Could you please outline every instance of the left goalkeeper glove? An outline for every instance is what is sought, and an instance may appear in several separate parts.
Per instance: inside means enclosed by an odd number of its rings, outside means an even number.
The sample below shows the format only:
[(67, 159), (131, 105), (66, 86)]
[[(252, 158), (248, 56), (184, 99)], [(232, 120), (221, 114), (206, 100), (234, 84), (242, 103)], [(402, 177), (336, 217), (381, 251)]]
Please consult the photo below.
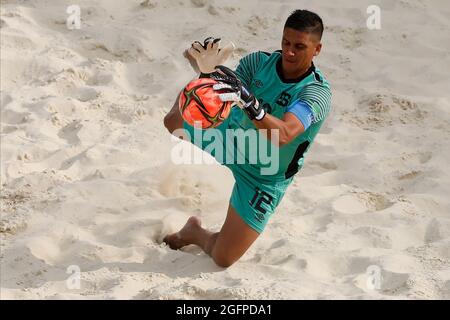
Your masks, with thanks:
[(223, 93), (219, 93), (219, 96), (222, 101), (231, 101), (236, 103), (239, 107), (245, 111), (250, 120), (254, 119), (259, 121), (263, 119), (266, 113), (252, 93), (245, 87), (232, 70), (224, 66), (220, 65), (215, 68), (219, 70), (210, 74), (210, 78), (211, 78), (221, 83), (213, 85), (213, 90), (224, 90), (229, 92)]
[(195, 59), (197, 66), (194, 70), (198, 69), (202, 74), (207, 74), (211, 73), (215, 71), (215, 67), (224, 63), (230, 56), (234, 50), (235, 46), (232, 42), (228, 43), (225, 47), (219, 48), (221, 39), (219, 38), (207, 37), (202, 45), (198, 40), (192, 43), (191, 47), (185, 51), (185, 58), (186, 56), (189, 60), (189, 56)]

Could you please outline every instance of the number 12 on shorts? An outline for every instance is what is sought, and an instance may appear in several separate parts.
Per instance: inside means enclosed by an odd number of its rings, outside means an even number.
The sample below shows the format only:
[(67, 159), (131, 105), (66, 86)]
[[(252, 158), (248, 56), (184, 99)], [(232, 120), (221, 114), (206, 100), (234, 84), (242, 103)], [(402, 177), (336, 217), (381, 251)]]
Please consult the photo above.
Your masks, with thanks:
[(264, 220), (264, 214), (268, 211), (262, 207), (261, 204), (264, 203), (270, 206), (273, 200), (273, 197), (269, 194), (264, 191), (263, 191), (256, 187), (255, 189), (255, 193), (251, 201), (249, 201), (249, 204), (256, 209), (256, 210), (260, 212), (260, 214), (256, 213), (256, 217), (261, 221)]

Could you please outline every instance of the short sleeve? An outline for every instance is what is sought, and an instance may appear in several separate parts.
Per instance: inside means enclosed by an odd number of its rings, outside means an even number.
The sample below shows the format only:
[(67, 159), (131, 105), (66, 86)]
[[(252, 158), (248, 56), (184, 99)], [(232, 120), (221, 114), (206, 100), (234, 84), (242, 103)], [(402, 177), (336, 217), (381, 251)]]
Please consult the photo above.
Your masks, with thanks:
[(299, 100), (304, 102), (311, 108), (313, 115), (313, 123), (319, 122), (326, 118), (331, 108), (331, 91), (328, 86), (316, 84), (306, 86), (299, 94), (298, 97)]

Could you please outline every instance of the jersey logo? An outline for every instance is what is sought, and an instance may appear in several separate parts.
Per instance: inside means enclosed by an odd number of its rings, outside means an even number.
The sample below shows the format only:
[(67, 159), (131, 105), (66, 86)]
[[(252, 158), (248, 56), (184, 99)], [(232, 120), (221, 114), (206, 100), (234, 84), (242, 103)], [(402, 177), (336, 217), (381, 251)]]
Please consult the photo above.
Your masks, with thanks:
[(263, 84), (261, 80), (256, 79), (254, 82), (255, 86), (258, 88), (259, 88), (263, 87)]
[(284, 91), (280, 94), (280, 95), (276, 103), (277, 104), (283, 107), (287, 107), (291, 98), (291, 95), (288, 93)]

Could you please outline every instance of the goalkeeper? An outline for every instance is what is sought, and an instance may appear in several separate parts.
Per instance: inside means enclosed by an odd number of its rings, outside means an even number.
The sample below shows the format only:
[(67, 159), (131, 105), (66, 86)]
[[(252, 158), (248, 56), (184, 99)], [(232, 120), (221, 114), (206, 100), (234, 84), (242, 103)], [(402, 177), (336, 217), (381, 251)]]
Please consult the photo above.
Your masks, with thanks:
[[(236, 106), (232, 110), (229, 117), (217, 128), (223, 131), (227, 129), (261, 130), (266, 136), (267, 140), (275, 143), (279, 153), (279, 164), (275, 173), (268, 175), (262, 174), (263, 162), (236, 164), (226, 164), (231, 170), (236, 181), (233, 189), (225, 222), (219, 232), (212, 232), (202, 228), (199, 218), (192, 215), (180, 231), (166, 236), (163, 240), (174, 250), (190, 244), (199, 245), (220, 267), (228, 267), (238, 260), (259, 236), (284, 195), (294, 176), (303, 166), (304, 157), (328, 114), (331, 106), (331, 94), (330, 87), (323, 75), (313, 62), (313, 58), (319, 54), (322, 48), (321, 39), (324, 27), (321, 18), (315, 13), (305, 10), (296, 10), (287, 19), (284, 26), (280, 50), (269, 53), (260, 51), (251, 53), (242, 58), (234, 72), (222, 65), (230, 55), (235, 47), (231, 44), (221, 49), (219, 39), (207, 38), (203, 44), (196, 41), (184, 54), (201, 77), (209, 77), (219, 81), (213, 88), (220, 91), (220, 98), (224, 101), (233, 101)], [(178, 110), (178, 97), (172, 108), (163, 120), (168, 131), (174, 134), (177, 129), (187, 130), (192, 138), (196, 129), (184, 122)], [(232, 143), (223, 147), (230, 148), (248, 158), (248, 150), (240, 150), (238, 145)]]

